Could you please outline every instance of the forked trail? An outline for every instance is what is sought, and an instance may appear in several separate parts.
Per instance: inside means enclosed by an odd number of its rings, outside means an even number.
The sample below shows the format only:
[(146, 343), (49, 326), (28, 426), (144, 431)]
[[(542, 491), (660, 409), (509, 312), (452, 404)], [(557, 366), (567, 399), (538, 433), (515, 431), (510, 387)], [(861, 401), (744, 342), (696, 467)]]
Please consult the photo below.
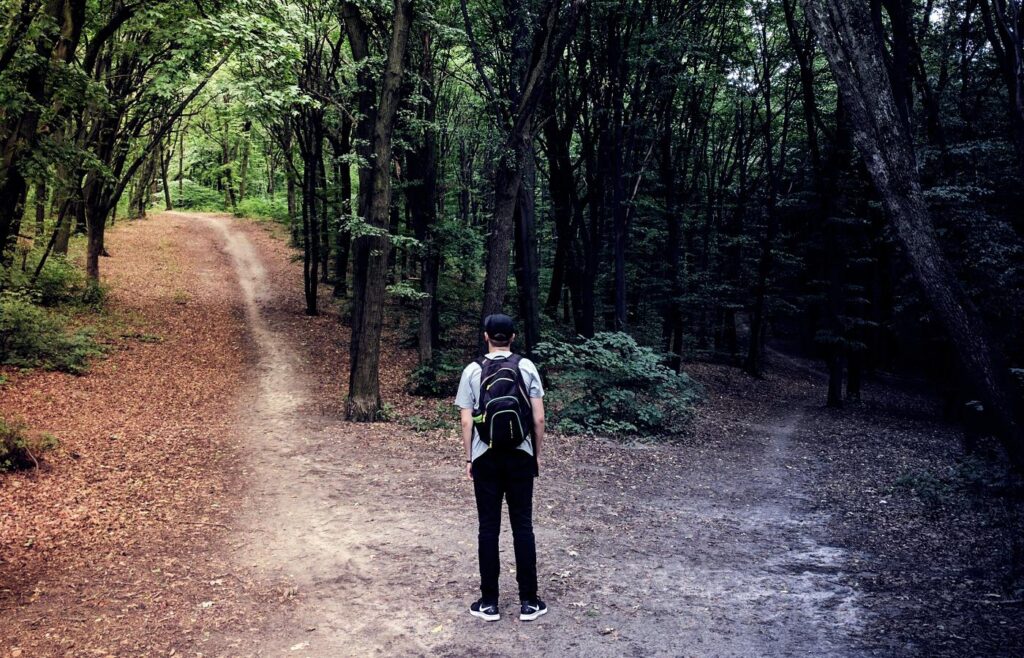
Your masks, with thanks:
[(796, 440), (802, 411), (793, 409), (762, 425), (750, 424), (742, 441), (722, 435), (719, 445), (632, 447), (599, 441), (553, 438), (535, 502), (541, 589), (553, 612), (533, 625), (516, 619), (508, 523), (503, 532), (502, 622), (484, 626), (465, 612), (476, 591), (475, 518), (471, 489), (463, 479), (454, 431), (421, 436), (398, 423), (371, 427), (349, 424), (324, 413), (316, 402), (313, 353), (279, 316), (299, 300), (295, 282), (269, 278), (249, 225), (223, 217), (194, 215), (192, 239), (210, 239), (229, 256), (237, 283), (224, 276), (225, 295), (240, 291), (258, 365), (256, 397), (239, 399), (237, 429), (248, 458), (246, 491), (230, 545), (236, 547), (238, 569), (248, 577), (286, 582), (294, 600), (259, 627), (241, 627), (211, 641), (218, 652), (243, 655), (534, 655), (641, 656), (860, 655), (850, 636), (864, 623), (856, 592), (847, 584), (848, 555), (827, 541), (824, 516), (813, 511), (804, 476), (814, 466)]

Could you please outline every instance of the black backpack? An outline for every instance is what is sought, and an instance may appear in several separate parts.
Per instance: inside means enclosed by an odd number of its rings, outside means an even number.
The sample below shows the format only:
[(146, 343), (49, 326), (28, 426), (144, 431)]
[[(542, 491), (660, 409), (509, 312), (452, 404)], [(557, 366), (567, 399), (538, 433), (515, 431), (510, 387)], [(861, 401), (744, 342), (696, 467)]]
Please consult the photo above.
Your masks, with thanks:
[(532, 435), (532, 409), (519, 366), (521, 359), (520, 355), (512, 355), (490, 359), (484, 356), (477, 360), (482, 369), (478, 407), (474, 411), (474, 423), (481, 440), (491, 448), (506, 449), (515, 449), (528, 437)]

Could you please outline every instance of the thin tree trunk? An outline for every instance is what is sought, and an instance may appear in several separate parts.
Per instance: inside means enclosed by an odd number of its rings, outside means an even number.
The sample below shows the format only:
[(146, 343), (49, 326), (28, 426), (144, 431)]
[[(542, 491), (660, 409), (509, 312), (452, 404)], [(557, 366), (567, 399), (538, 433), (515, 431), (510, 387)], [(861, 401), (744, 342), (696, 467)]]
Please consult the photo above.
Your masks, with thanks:
[(170, 163), (173, 157), (173, 152), (168, 152), (165, 158), (165, 149), (164, 144), (162, 141), (158, 151), (158, 155), (160, 167), (160, 175), (165, 205), (165, 210), (169, 211), (173, 209), (168, 177), (168, 171)]
[(46, 209), (48, 193), (47, 185), (45, 179), (38, 182), (36, 188), (35, 211), (35, 234), (37, 238), (42, 236), (45, 231), (45, 227)]
[(539, 281), (534, 190), (536, 179), (535, 162), (531, 153), (523, 166), (524, 178), (519, 188), (517, 208), (516, 243), (517, 262), (516, 272), (520, 314), (522, 322), (525, 353), (530, 354), (540, 338)]
[(247, 119), (243, 124), (242, 131), (242, 148), (241, 161), (239, 171), (239, 177), (238, 202), (240, 203), (245, 199), (247, 192), (248, 173), (250, 160), (251, 140), (251, 133), (252, 121)]
[(342, 161), (343, 157), (347, 156), (351, 150), (352, 123), (345, 117), (342, 122), (340, 141), (335, 145), (336, 177), (340, 195), (337, 209), (339, 225), (337, 230), (335, 250), (335, 281), (333, 292), (334, 298), (344, 298), (347, 293), (347, 281), (351, 242), (351, 234), (346, 223), (350, 220), (352, 213), (352, 189), (351, 166), (347, 161)]

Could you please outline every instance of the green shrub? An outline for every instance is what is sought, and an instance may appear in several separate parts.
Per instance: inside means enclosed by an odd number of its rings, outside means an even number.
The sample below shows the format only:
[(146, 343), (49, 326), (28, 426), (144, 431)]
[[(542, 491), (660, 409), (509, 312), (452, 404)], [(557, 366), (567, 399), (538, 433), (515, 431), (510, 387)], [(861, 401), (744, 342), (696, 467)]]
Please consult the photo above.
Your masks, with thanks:
[(286, 224), (288, 223), (288, 216), (287, 199), (283, 197), (249, 197), (242, 200), (237, 207), (237, 212), (239, 216), (257, 219), (267, 219)]
[(51, 434), (44, 433), (36, 437), (31, 436), (22, 422), (9, 422), (0, 416), (0, 472), (16, 470), (37, 466), (40, 454), (44, 451), (54, 449), (59, 446), (59, 440)]
[(547, 405), (554, 428), (567, 433), (667, 437), (685, 432), (699, 394), (697, 385), (684, 373), (678, 373), (664, 366), (661, 355), (649, 348), (638, 345), (632, 337), (623, 333), (601, 333), (582, 343), (547, 342), (537, 345), (536, 353), (547, 374), (550, 392)]
[(36, 305), (29, 294), (23, 291), (5, 291), (0, 294), (0, 363), (24, 367), (40, 367), (74, 373), (84, 372), (89, 358), (102, 352), (86, 328), (70, 334), (66, 328), (66, 320), (63, 316)]
[(41, 252), (35, 252), (27, 261), (24, 269), (18, 264), (0, 271), (0, 287), (4, 290), (20, 291), (31, 295), (35, 302), (44, 306), (56, 306), (61, 304), (76, 303), (81, 301), (88, 288), (86, 277), (83, 271), (61, 255), (51, 254), (47, 259), (38, 277), (33, 282), (32, 277), (41, 256)]
[(223, 212), (225, 209), (223, 192), (201, 185), (189, 180), (183, 180), (180, 193), (176, 182), (172, 184), (172, 202), (176, 209), (204, 211)]
[(410, 374), (409, 387), (411, 394), (429, 397), (455, 397), (462, 372), (465, 365), (461, 353), (455, 350), (436, 350), (430, 363), (418, 367)]
[(450, 421), (437, 417), (432, 418), (416, 414), (402, 417), (401, 423), (417, 433), (424, 433), (440, 429), (447, 429), (455, 426)]
[(51, 255), (47, 260), (39, 276), (31, 287), (32, 291), (36, 293), (39, 303), (45, 306), (54, 306), (60, 304), (76, 302), (82, 298), (87, 288), (86, 278), (82, 270), (62, 256), (58, 255)]

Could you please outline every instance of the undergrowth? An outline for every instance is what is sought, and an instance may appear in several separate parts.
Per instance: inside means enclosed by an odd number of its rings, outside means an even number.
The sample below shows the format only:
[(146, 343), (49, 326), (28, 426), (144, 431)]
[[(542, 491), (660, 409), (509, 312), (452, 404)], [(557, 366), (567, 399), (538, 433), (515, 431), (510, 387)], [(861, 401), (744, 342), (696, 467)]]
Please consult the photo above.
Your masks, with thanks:
[(101, 309), (106, 296), (106, 288), (90, 283), (80, 268), (61, 256), (50, 256), (37, 276), (33, 276), (40, 254), (36, 253), (23, 261), (0, 269), (0, 364), (29, 368), (37, 367), (79, 374), (87, 369), (89, 359), (103, 352), (94, 338), (94, 330), (90, 327), (75, 327), (71, 316)]
[(0, 472), (24, 469), (38, 466), (42, 452), (56, 448), (59, 444), (59, 440), (51, 434), (43, 433), (33, 436), (28, 430), (24, 423), (8, 421), (0, 416)]
[(539, 343), (535, 351), (548, 379), (549, 393), (546, 401), (552, 427), (568, 434), (589, 434), (625, 437), (670, 437), (685, 433), (699, 395), (698, 386), (684, 373), (677, 373), (663, 364), (663, 357), (650, 348), (638, 345), (632, 337), (624, 333), (600, 333), (582, 343), (554, 342)]

